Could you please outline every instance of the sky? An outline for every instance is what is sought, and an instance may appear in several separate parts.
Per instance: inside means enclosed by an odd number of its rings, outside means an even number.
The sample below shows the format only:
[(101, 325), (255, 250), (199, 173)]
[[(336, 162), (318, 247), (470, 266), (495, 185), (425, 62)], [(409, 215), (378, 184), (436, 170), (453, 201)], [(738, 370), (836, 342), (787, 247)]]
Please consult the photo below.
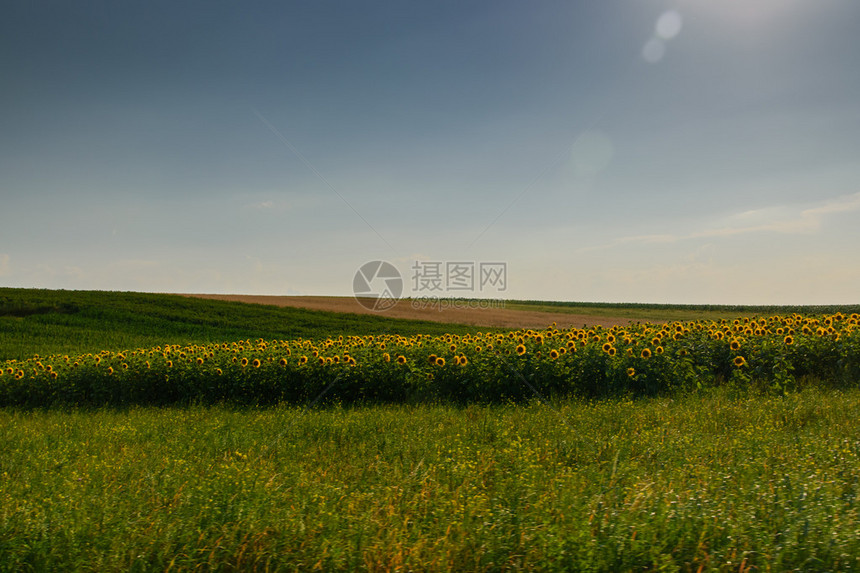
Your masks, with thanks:
[[(573, 0), (191, 2), (13, 1), (5, 3), (0, 30), (0, 286), (137, 291), (349, 296), (358, 270), (368, 261), (388, 261), (402, 276), (403, 296), (455, 296), (542, 300), (723, 304), (860, 304), (860, 49), (860, 2), (853, 0)], [(481, 265), (503, 267), (504, 281), (482, 281)], [(456, 268), (474, 273), (470, 284), (454, 281)], [(368, 276), (372, 290), (391, 284), (380, 276)]]

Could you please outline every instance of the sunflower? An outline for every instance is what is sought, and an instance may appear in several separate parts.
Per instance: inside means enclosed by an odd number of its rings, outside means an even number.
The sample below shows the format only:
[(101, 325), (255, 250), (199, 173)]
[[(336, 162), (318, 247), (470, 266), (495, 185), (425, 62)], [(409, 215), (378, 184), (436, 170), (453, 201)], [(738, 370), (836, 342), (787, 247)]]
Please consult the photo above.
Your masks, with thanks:
[(743, 367), (746, 363), (744, 357), (740, 356), (736, 356), (733, 361), (734, 366), (739, 367)]
[(664, 350), (662, 346), (657, 346), (655, 349), (655, 354), (659, 354), (657, 355), (663, 354)]
[(791, 335), (787, 335), (784, 339), (784, 344), (788, 345), (792, 345), (794, 343), (794, 339)]
[(651, 350), (648, 348), (644, 348), (641, 352), (641, 357), (645, 359), (647, 359), (651, 357)]
[(549, 355), (551, 359), (555, 360), (556, 359), (559, 357), (559, 353), (557, 350), (553, 349), (554, 350), (551, 350)]
[(442, 357), (437, 357), (435, 362), (437, 366), (445, 366), (445, 359)]
[(519, 344), (516, 348), (516, 351), (518, 355), (522, 355), (526, 353), (526, 348), (523, 344)]
[(634, 377), (636, 373), (634, 368), (633, 367), (629, 367), (627, 370), (627, 375), (630, 377)]
[(246, 357), (243, 357), (240, 363), (243, 368), (247, 366), (249, 361), (248, 360)]
[(612, 346), (613, 345), (608, 342), (607, 342), (602, 345), (602, 351), (608, 353), (609, 353)]
[(737, 339), (733, 339), (730, 343), (730, 346), (731, 350), (736, 351), (740, 349), (740, 343)]
[(282, 357), (279, 361), (279, 365), (283, 367), (287, 366), (287, 361), (286, 359)]
[(197, 365), (202, 365), (204, 362), (203, 358), (199, 357), (196, 360)]
[(390, 362), (391, 358), (389, 353), (385, 352), (387, 353), (383, 353), (382, 357), (384, 362)]
[(220, 376), (224, 373), (223, 372), (220, 368), (215, 368), (217, 369), (215, 371), (216, 375)]
[(401, 355), (400, 354), (397, 358), (397, 362), (402, 365), (406, 363), (407, 360), (405, 356)]
[(466, 356), (461, 354), (459, 358), (459, 365), (461, 366), (465, 366), (468, 364), (468, 360)]

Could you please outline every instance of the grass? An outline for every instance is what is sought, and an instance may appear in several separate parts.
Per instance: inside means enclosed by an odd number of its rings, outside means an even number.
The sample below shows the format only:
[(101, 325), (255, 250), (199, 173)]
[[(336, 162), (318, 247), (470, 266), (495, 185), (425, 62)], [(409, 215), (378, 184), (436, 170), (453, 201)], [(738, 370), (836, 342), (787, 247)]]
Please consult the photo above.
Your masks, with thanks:
[(177, 295), (92, 291), (71, 291), (0, 288), (0, 360), (25, 359), (37, 354), (70, 354), (149, 347), (167, 344), (199, 344), (261, 338), (268, 339), (325, 338), (331, 334), (358, 335), (394, 332), (406, 335), (420, 333), (440, 334), (470, 332), (474, 327), (419, 321), (401, 320), (372, 315), (355, 315), (253, 304), (189, 298)]
[(563, 402), (552, 406), (396, 406), (308, 411), (290, 408), (248, 409), (205, 408), (19, 412), (0, 410), (0, 571), (43, 570), (121, 571), (168, 570), (430, 570), (485, 571), (523, 570), (848, 570), (860, 567), (860, 536), (857, 531), (860, 487), (860, 427), (856, 422), (860, 391), (832, 392), (810, 389), (787, 397), (735, 395), (723, 391), (638, 401)]
[(524, 310), (544, 312), (578, 314), (598, 316), (628, 318), (633, 320), (658, 322), (677, 321), (733, 319), (739, 316), (758, 316), (789, 315), (795, 313), (806, 315), (834, 314), (837, 312), (850, 313), (860, 313), (860, 305), (824, 305), (812, 306), (790, 305), (783, 306), (769, 305), (693, 305), (642, 303), (615, 303), (511, 300), (505, 302), (505, 308), (515, 310)]

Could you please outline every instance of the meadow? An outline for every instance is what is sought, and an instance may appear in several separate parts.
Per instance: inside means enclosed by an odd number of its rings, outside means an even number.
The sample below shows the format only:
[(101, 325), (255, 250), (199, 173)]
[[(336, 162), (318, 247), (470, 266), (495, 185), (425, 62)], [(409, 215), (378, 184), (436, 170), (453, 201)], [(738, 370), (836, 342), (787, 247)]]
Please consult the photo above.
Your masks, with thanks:
[(133, 408), (128, 410), (0, 412), (0, 571), (335, 570), (505, 571), (528, 570), (581, 571), (669, 570), (684, 571), (843, 571), (860, 569), (860, 536), (857, 529), (860, 487), (860, 391), (809, 390), (783, 397), (727, 394), (548, 404), (471, 406), (384, 406), (314, 410), (286, 407), (237, 410), (223, 407)]
[(43, 570), (116, 571), (212, 570), (647, 571), (860, 570), (858, 533), (860, 361), (857, 309), (781, 309), (729, 319), (707, 314), (732, 309), (702, 309), (699, 319), (608, 328), (497, 330), (329, 314), (285, 309), (131, 293), (78, 293), (0, 289), (0, 366), (0, 571)]

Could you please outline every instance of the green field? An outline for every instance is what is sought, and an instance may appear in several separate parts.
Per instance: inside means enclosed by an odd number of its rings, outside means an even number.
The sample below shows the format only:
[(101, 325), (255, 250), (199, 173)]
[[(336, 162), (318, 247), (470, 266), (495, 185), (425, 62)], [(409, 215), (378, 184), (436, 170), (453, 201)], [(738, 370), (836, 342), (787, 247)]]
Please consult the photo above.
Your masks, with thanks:
[[(280, 380), (289, 371), (338, 389), (357, 381), (395, 380), (401, 366), (431, 385), (482, 385), (506, 375), (502, 396), (518, 396), (508, 401), (430, 400), (374, 400), (345, 405), (310, 392), (297, 401), (269, 406), (216, 405), (87, 407), (45, 401), (35, 408), (0, 408), (0, 571), (332, 570), (545, 571), (827, 571), (860, 569), (860, 443), (857, 332), (856, 307), (805, 309), (810, 317), (580, 331), (569, 354), (549, 356), (572, 332), (491, 333), (479, 339), (475, 328), (349, 316), (157, 295), (0, 289), (0, 363), (34, 370), (19, 379), (39, 392), (53, 370), (78, 385), (90, 373), (103, 385), (115, 380), (184, 384), (210, 382), (215, 366), (223, 368), (225, 385)], [(543, 387), (586, 374), (593, 381), (617, 381), (618, 392), (595, 391), (606, 398), (555, 397)], [(33, 355), (96, 353), (104, 363), (46, 369)], [(296, 355), (314, 349), (324, 356), (356, 356), (359, 363), (320, 364), (307, 371)], [(136, 376), (145, 359), (160, 378)], [(214, 357), (197, 364), (195, 352), (212, 348)], [(181, 375), (163, 361), (188, 363)], [(706, 313), (714, 310), (677, 307), (663, 310)], [(610, 333), (619, 353), (603, 351)], [(19, 378), (3, 374), (0, 384), (16, 384)], [(694, 383), (711, 366), (706, 385)], [(447, 361), (427, 364), (428, 352)], [(230, 355), (261, 362), (233, 363)], [(404, 365), (397, 364), (397, 352), (408, 355)], [(131, 359), (130, 348), (148, 349)]]
[(103, 410), (92, 412), (0, 413), (0, 570), (162, 571), (167, 570), (406, 570), (469, 571), (776, 570), (832, 571), (860, 569), (860, 536), (857, 529), (860, 488), (860, 392), (806, 392), (786, 397), (734, 397), (724, 394), (629, 401), (493, 407), (397, 406), (313, 411), (285, 408), (239, 411), (219, 408)]
[(514, 300), (505, 302), (505, 308), (516, 310), (526, 310), (546, 312), (629, 318), (635, 320), (660, 322), (667, 321), (682, 321), (731, 319), (741, 316), (767, 316), (797, 313), (806, 315), (811, 314), (860, 313), (860, 305), (777, 306), (773, 305), (716, 305), (636, 303), (563, 302), (549, 301), (529, 301)]
[(461, 333), (471, 331), (472, 327), (421, 321), (396, 320), (374, 315), (351, 315), (301, 309), (190, 298), (177, 295), (92, 291), (66, 291), (0, 288), (0, 360), (27, 358), (35, 354), (77, 354), (107, 349), (118, 350), (169, 344), (196, 344), (262, 338), (267, 339), (324, 338), (333, 334), (353, 335), (397, 332), (405, 335), (419, 333), (439, 334), (449, 332)]

